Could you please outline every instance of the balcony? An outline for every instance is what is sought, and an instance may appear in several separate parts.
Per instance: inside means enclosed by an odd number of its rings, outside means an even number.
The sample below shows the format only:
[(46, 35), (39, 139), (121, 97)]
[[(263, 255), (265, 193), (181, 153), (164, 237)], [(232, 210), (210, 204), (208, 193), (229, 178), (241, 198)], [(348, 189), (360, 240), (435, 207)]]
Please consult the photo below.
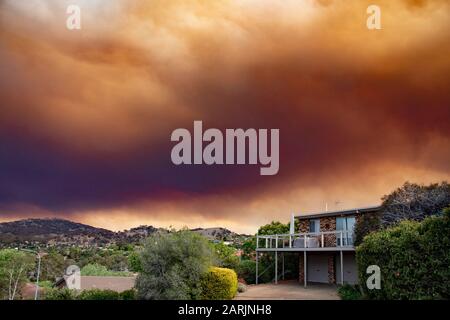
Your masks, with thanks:
[(353, 238), (353, 230), (341, 230), (339, 231), (329, 231), (304, 233), (265, 235), (257, 235), (256, 242), (256, 250), (261, 252), (264, 251), (354, 251)]

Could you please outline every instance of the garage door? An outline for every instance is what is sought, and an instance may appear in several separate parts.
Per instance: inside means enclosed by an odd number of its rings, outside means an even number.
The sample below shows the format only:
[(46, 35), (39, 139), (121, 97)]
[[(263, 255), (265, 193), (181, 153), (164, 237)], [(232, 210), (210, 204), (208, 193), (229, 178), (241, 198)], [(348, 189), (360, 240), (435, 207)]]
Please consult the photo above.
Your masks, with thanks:
[(323, 255), (307, 254), (307, 266), (308, 264), (307, 273), (307, 279), (311, 282), (328, 283), (328, 255)]
[[(345, 252), (343, 253), (344, 273), (344, 282), (351, 284), (355, 284), (358, 283), (358, 279), (357, 268), (355, 258), (355, 254), (353, 253), (349, 253)], [(336, 279), (338, 284), (342, 283), (341, 282), (340, 259), (340, 255), (338, 254), (335, 261), (336, 265)]]

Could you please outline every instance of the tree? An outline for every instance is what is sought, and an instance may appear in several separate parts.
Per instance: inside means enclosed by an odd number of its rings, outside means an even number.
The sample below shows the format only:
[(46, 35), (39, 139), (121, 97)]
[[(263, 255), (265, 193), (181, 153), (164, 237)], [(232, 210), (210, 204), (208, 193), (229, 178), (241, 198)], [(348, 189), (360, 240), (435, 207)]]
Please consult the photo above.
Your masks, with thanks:
[(50, 252), (42, 257), (40, 279), (46, 281), (44, 280), (54, 281), (60, 277), (64, 274), (65, 270), (69, 265), (67, 260), (64, 259), (64, 256), (56, 252)]
[(380, 211), (376, 213), (366, 214), (362, 216), (357, 223), (355, 229), (355, 245), (362, 243), (364, 237), (372, 232), (395, 225), (404, 220), (422, 221), (428, 216), (441, 214), (443, 209), (450, 204), (450, 185), (446, 182), (431, 184), (427, 186), (406, 182), (404, 185), (382, 198), (382, 205)]
[(165, 234), (159, 233), (155, 233), (148, 238), (141, 253), (142, 270), (139, 274), (136, 280), (136, 286), (139, 298), (148, 300), (179, 299), (199, 299), (201, 292), (200, 281), (202, 277), (213, 263), (214, 254), (207, 239), (198, 234), (185, 230)]
[(35, 258), (30, 254), (20, 251), (12, 249), (0, 250), (0, 299), (14, 300), (20, 293), (23, 286), (26, 282), (28, 273), (35, 267)]
[(442, 215), (429, 216), (421, 222), (411, 221), (403, 221), (397, 225), (374, 232), (364, 238), (362, 244), (357, 247), (356, 254), (360, 283), (365, 284), (368, 277), (366, 271), (368, 266), (376, 265), (380, 268), (382, 281), (380, 290), (368, 290), (365, 285), (361, 286), (368, 298), (376, 299), (405, 299), (409, 300), (426, 299), (450, 299), (450, 293), (450, 209), (445, 209)]
[(239, 258), (237, 255), (237, 250), (233, 247), (226, 245), (222, 242), (218, 243), (216, 243), (212, 244), (213, 248), (213, 249), (218, 259), (218, 264), (222, 267), (226, 268), (235, 269), (238, 267), (239, 263)]
[(241, 256), (245, 259), (254, 259), (255, 255), (256, 245), (256, 237), (254, 236), (249, 239), (245, 241), (242, 245), (243, 255)]
[(450, 185), (445, 181), (439, 184), (431, 184), (427, 186), (407, 182), (402, 186), (390, 194), (383, 197), (381, 213), (381, 224), (384, 226), (391, 226), (403, 220), (409, 220), (420, 221), (431, 215), (438, 214), (446, 207), (450, 205)]
[(89, 264), (84, 266), (81, 270), (81, 275), (86, 276), (130, 276), (130, 273), (126, 271), (116, 271), (108, 270), (107, 267), (99, 264)]
[(130, 253), (128, 257), (128, 261), (129, 269), (133, 272), (141, 272), (142, 270), (141, 256), (139, 252), (138, 251), (134, 251)]
[(361, 216), (357, 221), (354, 232), (355, 234), (355, 239), (354, 243), (356, 247), (357, 246), (362, 243), (364, 237), (372, 232), (379, 230), (381, 225), (380, 212), (376, 212), (374, 213), (367, 213)]
[(289, 224), (284, 224), (278, 221), (273, 221), (271, 223), (260, 227), (258, 231), (259, 236), (260, 235), (265, 235), (284, 234), (289, 233), (289, 228), (290, 230)]

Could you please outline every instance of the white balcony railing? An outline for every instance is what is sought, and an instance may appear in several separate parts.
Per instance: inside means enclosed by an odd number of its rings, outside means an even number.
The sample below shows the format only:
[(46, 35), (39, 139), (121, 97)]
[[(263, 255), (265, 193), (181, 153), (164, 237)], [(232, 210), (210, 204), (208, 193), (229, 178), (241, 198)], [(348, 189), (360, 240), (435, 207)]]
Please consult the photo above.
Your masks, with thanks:
[(353, 247), (353, 231), (349, 230), (343, 230), (341, 231), (332, 231), (316, 232), (304, 233), (286, 234), (264, 235), (257, 235), (256, 244), (256, 249), (282, 249), (289, 248), (293, 249), (298, 248), (328, 248)]

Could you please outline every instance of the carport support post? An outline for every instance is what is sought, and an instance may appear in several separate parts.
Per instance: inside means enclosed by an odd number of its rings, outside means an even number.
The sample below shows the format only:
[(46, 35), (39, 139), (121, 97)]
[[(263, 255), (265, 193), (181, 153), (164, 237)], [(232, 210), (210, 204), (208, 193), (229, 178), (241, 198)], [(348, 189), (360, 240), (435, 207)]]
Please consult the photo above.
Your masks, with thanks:
[(255, 283), (257, 286), (258, 282), (258, 258), (259, 254), (257, 250), (256, 252), (256, 271), (255, 269), (256, 273), (255, 271), (256, 275)]
[(343, 252), (341, 249), (340, 254), (340, 265), (341, 281), (341, 285), (345, 284), (344, 283), (344, 278), (343, 263)]
[(285, 272), (285, 263), (284, 256), (284, 252), (282, 252), (282, 278), (284, 281), (285, 274), (284, 276)]
[(304, 252), (304, 286), (306, 289), (307, 285), (307, 258), (306, 249)]
[(278, 261), (277, 256), (278, 258), (278, 253), (279, 252), (275, 251), (275, 284), (279, 283), (278, 282)]

